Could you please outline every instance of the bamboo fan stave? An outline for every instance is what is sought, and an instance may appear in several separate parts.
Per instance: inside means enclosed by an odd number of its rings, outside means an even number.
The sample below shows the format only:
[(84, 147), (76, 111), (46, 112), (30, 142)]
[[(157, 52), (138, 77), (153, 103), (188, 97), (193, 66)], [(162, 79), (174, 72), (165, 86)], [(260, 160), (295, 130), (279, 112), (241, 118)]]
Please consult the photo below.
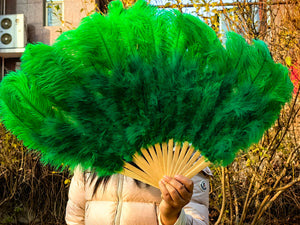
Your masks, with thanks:
[(132, 163), (126, 162), (124, 166), (124, 170), (119, 173), (133, 178), (158, 188), (158, 184), (165, 174), (166, 175), (172, 177), (176, 175), (182, 175), (191, 178), (194, 176), (210, 164), (210, 162), (206, 161), (199, 151), (195, 151), (194, 147), (190, 146), (188, 142), (184, 142), (182, 146), (180, 143), (175, 143), (175, 148), (174, 146), (173, 139), (169, 139), (168, 143), (158, 143), (153, 146), (148, 147), (148, 149), (142, 148), (141, 151), (142, 154), (135, 153)]

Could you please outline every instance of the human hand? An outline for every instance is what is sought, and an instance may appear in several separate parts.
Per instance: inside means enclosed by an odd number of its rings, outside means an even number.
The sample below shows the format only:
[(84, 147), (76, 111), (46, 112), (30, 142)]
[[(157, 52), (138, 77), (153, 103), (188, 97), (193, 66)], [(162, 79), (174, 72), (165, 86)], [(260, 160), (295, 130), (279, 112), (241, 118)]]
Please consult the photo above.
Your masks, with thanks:
[(173, 178), (168, 176), (164, 176), (162, 180), (158, 183), (162, 194), (162, 200), (159, 207), (161, 218), (161, 222), (165, 225), (173, 225), (177, 220), (183, 207), (190, 202), (193, 192), (193, 181), (185, 176), (177, 175)]

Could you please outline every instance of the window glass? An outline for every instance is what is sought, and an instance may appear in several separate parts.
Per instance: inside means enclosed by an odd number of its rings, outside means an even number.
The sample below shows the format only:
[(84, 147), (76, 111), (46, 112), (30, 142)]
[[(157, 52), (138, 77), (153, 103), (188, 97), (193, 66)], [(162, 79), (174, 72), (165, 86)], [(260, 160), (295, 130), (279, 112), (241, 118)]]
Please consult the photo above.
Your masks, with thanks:
[(62, 21), (64, 18), (64, 1), (62, 0), (46, 0), (45, 9), (45, 25), (48, 26), (60, 26), (62, 25)]

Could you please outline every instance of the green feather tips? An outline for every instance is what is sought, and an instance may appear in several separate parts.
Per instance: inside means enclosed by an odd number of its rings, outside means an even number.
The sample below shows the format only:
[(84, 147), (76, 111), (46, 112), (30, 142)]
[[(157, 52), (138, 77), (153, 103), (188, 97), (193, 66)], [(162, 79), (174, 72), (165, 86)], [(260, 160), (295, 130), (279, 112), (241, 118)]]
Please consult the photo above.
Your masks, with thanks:
[(135, 152), (145, 147), (173, 139), (178, 142), (188, 141), (212, 163), (227, 165), (232, 162), (238, 150), (248, 148), (251, 144), (259, 141), (266, 129), (270, 128), (278, 117), (282, 106), (291, 99), (293, 87), (288, 75), (288, 71), (284, 66), (274, 63), (267, 47), (261, 40), (248, 44), (243, 37), (235, 33), (228, 33), (225, 48), (221, 43), (212, 29), (198, 18), (175, 10), (171, 11), (157, 9), (141, 0), (130, 8), (124, 9), (121, 2), (115, 1), (109, 5), (109, 11), (107, 15), (96, 13), (83, 19), (79, 28), (63, 33), (51, 47), (41, 43), (28, 45), (22, 57), (21, 70), (8, 74), (0, 84), (0, 117), (5, 126), (10, 130), (30, 148), (41, 152), (43, 162), (59, 167), (63, 163), (73, 168), (80, 163), (85, 169), (93, 168), (101, 175), (109, 175), (121, 171), (125, 161), (130, 162)]

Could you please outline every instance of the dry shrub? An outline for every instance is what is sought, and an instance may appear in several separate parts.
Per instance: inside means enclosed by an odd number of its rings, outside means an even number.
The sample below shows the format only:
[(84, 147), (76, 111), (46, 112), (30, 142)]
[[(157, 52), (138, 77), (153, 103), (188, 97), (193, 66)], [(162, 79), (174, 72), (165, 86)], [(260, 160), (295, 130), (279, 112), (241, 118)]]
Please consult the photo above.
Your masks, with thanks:
[(66, 204), (69, 181), (67, 170), (59, 172), (54, 171), (52, 167), (42, 165), (39, 161), (39, 157), (36, 153), (28, 151), (14, 136), (9, 133), (0, 124), (0, 211), (0, 224), (59, 224), (63, 224)]
[(275, 125), (268, 131), (260, 142), (252, 146), (247, 153), (240, 153), (233, 163), (225, 168), (215, 167), (212, 183), (210, 211), (211, 218), (210, 219), (212, 224), (249, 224), (253, 225), (266, 224), (281, 224), (290, 225), (299, 224), (300, 218), (300, 147), (298, 114), (300, 107), (298, 100), (298, 93), (291, 104), (284, 109)]

